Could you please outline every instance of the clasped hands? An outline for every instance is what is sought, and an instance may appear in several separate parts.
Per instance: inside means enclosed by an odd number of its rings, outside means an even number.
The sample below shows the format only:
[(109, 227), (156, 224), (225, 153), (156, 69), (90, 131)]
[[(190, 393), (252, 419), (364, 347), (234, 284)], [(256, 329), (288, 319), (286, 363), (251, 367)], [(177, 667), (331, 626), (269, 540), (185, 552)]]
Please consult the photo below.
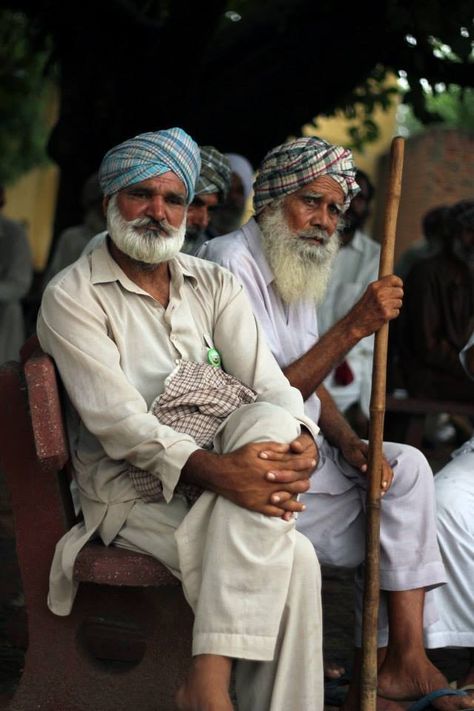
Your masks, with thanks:
[(270, 516), (280, 517), (288, 521), (297, 513), (303, 511), (306, 506), (297, 500), (298, 495), (307, 491), (310, 486), (310, 477), (318, 461), (318, 451), (312, 435), (305, 432), (288, 444), (281, 444), (273, 442), (260, 442), (248, 444), (231, 453), (220, 455), (225, 474), (221, 479), (221, 484), (217, 492), (243, 507)]
[(224, 497), (244, 508), (270, 516), (280, 517), (288, 521), (296, 513), (303, 511), (305, 506), (296, 499), (298, 495), (307, 491), (310, 485), (309, 480), (318, 460), (318, 451), (312, 436), (305, 430), (301, 435), (288, 444), (280, 444), (272, 441), (249, 443), (229, 453), (219, 454), (199, 449), (191, 455), (182, 470), (181, 475), (183, 479)]

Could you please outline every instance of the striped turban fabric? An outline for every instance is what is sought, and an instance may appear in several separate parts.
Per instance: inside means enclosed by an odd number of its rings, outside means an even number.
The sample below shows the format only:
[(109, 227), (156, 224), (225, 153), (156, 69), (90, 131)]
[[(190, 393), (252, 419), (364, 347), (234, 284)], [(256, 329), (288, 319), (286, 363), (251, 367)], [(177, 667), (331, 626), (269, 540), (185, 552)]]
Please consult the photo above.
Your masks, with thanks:
[(231, 166), (228, 158), (212, 146), (200, 146), (201, 164), (201, 171), (197, 182), (195, 191), (197, 195), (202, 194), (219, 193), (222, 199), (226, 197), (230, 188), (231, 174)]
[(196, 182), (201, 166), (199, 148), (195, 141), (183, 130), (179, 128), (173, 128), (140, 134), (116, 146), (107, 152), (101, 164), (99, 171), (99, 179), (104, 195), (109, 196), (129, 186), (147, 179), (171, 171), (182, 181), (186, 189), (188, 203), (193, 200)]
[(303, 137), (273, 148), (265, 157), (258, 172), (254, 185), (254, 205), (256, 214), (260, 213), (265, 207), (275, 200), (294, 192), (321, 176), (328, 176), (334, 179), (342, 188), (344, 195), (344, 212), (348, 208), (352, 198), (360, 191), (355, 179), (355, 169), (351, 151), (341, 146), (333, 145), (319, 137)]

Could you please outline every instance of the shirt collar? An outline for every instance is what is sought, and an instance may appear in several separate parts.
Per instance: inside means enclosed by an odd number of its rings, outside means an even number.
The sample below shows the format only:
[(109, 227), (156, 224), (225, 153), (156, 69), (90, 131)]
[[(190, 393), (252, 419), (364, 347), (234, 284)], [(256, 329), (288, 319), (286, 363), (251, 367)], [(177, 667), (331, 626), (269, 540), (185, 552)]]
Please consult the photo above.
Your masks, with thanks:
[[(109, 283), (117, 281), (126, 289), (133, 292), (143, 294), (147, 293), (133, 281), (129, 278), (113, 258), (108, 248), (108, 235), (97, 248), (91, 252), (90, 256), (91, 262), (91, 280), (93, 284)], [(179, 253), (170, 263), (171, 280), (179, 286), (187, 277), (196, 283), (196, 277), (192, 272), (188, 263), (190, 258), (186, 255)]]
[(261, 229), (255, 219), (251, 218), (248, 222), (241, 227), (241, 229), (247, 240), (251, 252), (267, 286), (274, 281), (274, 275), (269, 265), (263, 250)]

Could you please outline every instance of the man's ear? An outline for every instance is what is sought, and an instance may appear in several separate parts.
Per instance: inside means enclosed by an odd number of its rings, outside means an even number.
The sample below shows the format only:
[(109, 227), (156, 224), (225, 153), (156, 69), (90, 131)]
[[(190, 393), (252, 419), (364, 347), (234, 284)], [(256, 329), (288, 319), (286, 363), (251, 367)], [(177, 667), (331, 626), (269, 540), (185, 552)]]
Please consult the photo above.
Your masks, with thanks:
[(102, 206), (104, 214), (105, 216), (107, 212), (107, 208), (110, 201), (110, 196), (107, 195), (103, 197)]

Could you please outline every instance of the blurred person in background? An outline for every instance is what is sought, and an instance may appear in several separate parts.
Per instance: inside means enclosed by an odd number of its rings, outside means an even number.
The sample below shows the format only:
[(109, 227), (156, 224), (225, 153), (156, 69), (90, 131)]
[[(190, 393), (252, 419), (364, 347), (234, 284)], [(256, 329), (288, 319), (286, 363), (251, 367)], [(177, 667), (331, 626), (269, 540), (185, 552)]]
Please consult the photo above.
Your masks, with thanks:
[(195, 255), (204, 242), (209, 238), (206, 232), (213, 214), (225, 201), (228, 196), (231, 185), (231, 166), (227, 157), (212, 146), (200, 146), (201, 170), (197, 182), (195, 196), (188, 208), (186, 220), (186, 236), (182, 251), (188, 254)]
[[(29, 291), (32, 282), (33, 272), (31, 251), (25, 230), (21, 224), (0, 214), (0, 363), (10, 360), (19, 360), (19, 350), (25, 339), (25, 328), (23, 310), (21, 301)], [(5, 206), (5, 192), (4, 187), (0, 185), (0, 210)]]
[(46, 285), (57, 273), (80, 257), (84, 248), (92, 237), (98, 233), (104, 231), (106, 226), (106, 221), (102, 206), (103, 195), (99, 183), (97, 173), (93, 173), (85, 182), (82, 193), (83, 223), (65, 229), (59, 236), (49, 265), (45, 273), (43, 284)]
[[(374, 188), (366, 173), (359, 169), (356, 172), (356, 181), (361, 191), (353, 198), (344, 218), (344, 223), (339, 234), (340, 248), (335, 258), (324, 301), (318, 307), (318, 323), (321, 334), (325, 333), (336, 323), (347, 314), (363, 294), (370, 283), (377, 280), (380, 254), (380, 245), (362, 230), (370, 213), (370, 205), (374, 195)], [(345, 412), (353, 405), (357, 405), (364, 420), (368, 423), (371, 390), (374, 337), (371, 335), (360, 340), (324, 381), (325, 386), (335, 401), (340, 411)]]
[(252, 191), (252, 187), (254, 176), (254, 171), (252, 166), (248, 159), (239, 154), (233, 153), (227, 153), (226, 156), (230, 162), (231, 170), (231, 180), (229, 192), (226, 198), (219, 207), (214, 210), (211, 219), (210, 224), (207, 230), (207, 239), (209, 239), (225, 234), (239, 228), (243, 221), (246, 215), (246, 210)]
[(450, 207), (443, 223), (440, 252), (418, 262), (410, 271), (406, 280), (404, 305), (398, 326), (398, 347), (400, 351), (400, 364), (404, 382), (410, 395), (441, 400), (474, 401), (474, 383), (466, 374), (459, 360), (459, 354), (474, 328), (474, 200), (463, 200)]

